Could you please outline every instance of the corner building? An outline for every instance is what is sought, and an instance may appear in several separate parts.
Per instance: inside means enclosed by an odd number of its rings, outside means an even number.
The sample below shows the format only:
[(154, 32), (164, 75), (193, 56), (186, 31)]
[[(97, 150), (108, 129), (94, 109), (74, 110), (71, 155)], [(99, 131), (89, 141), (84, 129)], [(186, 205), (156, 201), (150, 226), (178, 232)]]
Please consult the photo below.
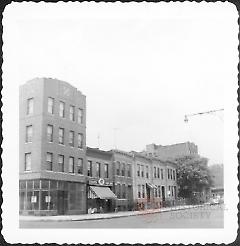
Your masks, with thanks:
[(49, 78), (36, 78), (26, 83), (20, 87), (19, 107), (19, 145), (20, 151), (19, 182), (20, 214), (46, 215), (69, 214), (77, 214), (86, 213), (86, 196), (87, 198), (86, 184), (86, 96), (66, 82)]

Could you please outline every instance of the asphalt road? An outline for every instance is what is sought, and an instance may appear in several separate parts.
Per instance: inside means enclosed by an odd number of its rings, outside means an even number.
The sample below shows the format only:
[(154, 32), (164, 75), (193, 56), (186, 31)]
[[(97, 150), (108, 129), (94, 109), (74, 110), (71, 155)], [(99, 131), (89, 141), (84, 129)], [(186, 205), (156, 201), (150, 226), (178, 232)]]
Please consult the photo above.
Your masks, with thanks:
[(34, 221), (20, 221), (20, 228), (106, 228), (110, 229), (115, 228), (224, 228), (224, 210), (218, 206), (214, 206), (208, 206), (197, 208), (166, 212), (151, 214), (117, 218), (99, 220), (79, 221), (63, 221), (59, 222), (51, 221), (44, 222), (42, 221), (38, 222)]

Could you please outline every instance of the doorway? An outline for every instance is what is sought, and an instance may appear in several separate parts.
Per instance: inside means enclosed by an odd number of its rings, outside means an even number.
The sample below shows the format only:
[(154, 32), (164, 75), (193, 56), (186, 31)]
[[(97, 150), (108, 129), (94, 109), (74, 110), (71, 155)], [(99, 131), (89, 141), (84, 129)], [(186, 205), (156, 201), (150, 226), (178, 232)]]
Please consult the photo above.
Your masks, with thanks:
[(162, 193), (162, 201), (165, 201), (165, 187), (163, 186), (161, 187)]
[(66, 213), (67, 209), (67, 191), (59, 190), (57, 192), (57, 206), (58, 214), (60, 215), (64, 215)]

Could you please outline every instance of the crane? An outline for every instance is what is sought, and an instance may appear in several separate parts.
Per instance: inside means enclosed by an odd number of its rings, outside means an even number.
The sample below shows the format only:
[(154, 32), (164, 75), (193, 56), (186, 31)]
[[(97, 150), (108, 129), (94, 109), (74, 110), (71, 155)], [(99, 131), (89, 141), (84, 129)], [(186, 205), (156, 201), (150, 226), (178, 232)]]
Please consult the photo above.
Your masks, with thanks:
[(215, 109), (217, 110), (213, 110), (202, 112), (190, 114), (185, 115), (184, 118), (184, 122), (187, 123), (189, 119), (187, 118), (194, 116), (206, 114), (211, 114), (217, 112), (225, 110), (223, 109)]

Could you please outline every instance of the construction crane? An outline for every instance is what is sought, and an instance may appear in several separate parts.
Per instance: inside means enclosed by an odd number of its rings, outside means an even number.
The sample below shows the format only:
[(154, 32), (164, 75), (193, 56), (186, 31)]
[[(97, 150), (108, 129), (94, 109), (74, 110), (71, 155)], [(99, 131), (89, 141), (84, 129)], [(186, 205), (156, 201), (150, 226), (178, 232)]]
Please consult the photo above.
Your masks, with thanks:
[(216, 110), (212, 110), (198, 113), (190, 114), (184, 116), (184, 122), (187, 123), (189, 119), (187, 118), (194, 116), (206, 114), (211, 114), (221, 111), (225, 110), (223, 109), (218, 109)]

